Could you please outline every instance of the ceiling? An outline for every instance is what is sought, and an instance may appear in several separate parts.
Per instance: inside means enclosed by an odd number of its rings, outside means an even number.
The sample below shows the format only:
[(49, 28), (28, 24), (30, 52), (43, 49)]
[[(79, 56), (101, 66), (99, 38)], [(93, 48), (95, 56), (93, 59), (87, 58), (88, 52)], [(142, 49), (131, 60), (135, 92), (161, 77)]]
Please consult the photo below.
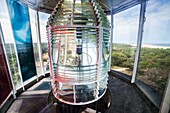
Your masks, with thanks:
[[(139, 4), (144, 1), (146, 0), (96, 0), (102, 7), (107, 14), (110, 14), (111, 8), (113, 12), (113, 14), (114, 14), (127, 9), (134, 6)], [(53, 10), (58, 1), (59, 0), (19, 0), (22, 2), (26, 4), (33, 9), (38, 10), (42, 12), (51, 13)]]

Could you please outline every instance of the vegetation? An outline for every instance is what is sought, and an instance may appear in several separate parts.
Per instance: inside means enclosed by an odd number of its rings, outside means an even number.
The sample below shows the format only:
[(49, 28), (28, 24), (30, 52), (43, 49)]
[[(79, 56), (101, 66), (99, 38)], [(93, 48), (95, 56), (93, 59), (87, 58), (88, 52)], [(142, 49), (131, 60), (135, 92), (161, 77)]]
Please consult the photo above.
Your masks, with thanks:
[[(165, 87), (169, 72), (170, 68), (170, 49), (150, 48), (142, 48), (141, 51), (140, 59), (138, 69), (138, 79), (153, 87), (158, 91), (161, 93), (163, 93)], [(112, 60), (111, 65), (112, 63), (112, 68), (116, 70), (117, 69), (123, 68), (126, 70), (121, 70), (121, 72), (131, 75), (132, 73), (135, 55), (136, 48), (134, 46), (122, 44), (114, 44), (113, 49), (112, 56)], [(11, 71), (13, 75), (14, 83), (17, 84), (20, 82), (20, 76), (19, 76), (17, 63), (16, 56), (14, 52), (10, 53), (11, 52), (7, 53), (8, 58), (11, 69)], [(42, 47), (42, 53), (45, 54), (47, 53), (47, 48), (45, 44)], [(38, 49), (37, 52), (34, 50), (34, 54), (36, 57), (34, 58), (38, 58)], [(9, 51), (11, 47), (7, 47), (8, 52)], [(44, 57), (43, 61), (46, 61), (46, 57)], [(39, 59), (35, 59), (36, 61)], [(8, 46), (10, 45), (5, 45)]]
[(123, 71), (125, 72), (125, 73), (129, 75), (131, 75), (133, 68), (135, 53), (136, 49), (133, 47), (129, 45), (121, 44), (114, 44), (112, 54), (112, 60), (111, 64), (113, 69), (115, 69), (115, 66), (117, 70), (118, 66), (120, 68), (129, 68)]
[(16, 56), (13, 52), (12, 54), (7, 54), (8, 58), (11, 71), (11, 72), (13, 76), (14, 84), (16, 85), (21, 83), (18, 82), (22, 81), (20, 79), (20, 75), (19, 75), (17, 61)]
[[(158, 91), (161, 93), (163, 93), (166, 83), (169, 74), (170, 66), (170, 49), (152, 48), (142, 48), (141, 51), (139, 64), (138, 69), (138, 79), (139, 79), (147, 84), (148, 84), (153, 87)], [(135, 54), (136, 48), (132, 46), (123, 44), (114, 44), (112, 55), (112, 66), (113, 70), (116, 66), (116, 68), (126, 68), (126, 70), (120, 72), (123, 72), (129, 75), (131, 75), (128, 73), (132, 73), (134, 61)]]
[[(12, 44), (6, 44), (7, 55), (10, 67), (14, 82), (15, 85), (18, 86), (20, 85), (21, 80), (18, 70), (18, 66), (17, 61), (16, 54), (14, 50), (14, 45)], [(47, 64), (47, 61), (48, 57), (46, 57), (47, 55), (46, 56), (48, 48), (47, 47), (47, 43), (42, 43), (42, 50), (43, 58), (44, 66), (46, 66), (45, 69), (48, 69), (49, 68)], [(39, 60), (38, 47), (36, 43), (34, 43), (34, 57), (37, 67), (36, 67), (39, 71), (40, 66), (39, 65)], [(28, 54), (22, 53), (18, 53), (23, 55), (21, 55), (22, 57), (20, 58), (26, 58), (22, 56), (27, 55), (27, 59), (25, 60), (29, 60), (31, 58), (29, 52), (26, 53)], [(23, 62), (20, 64), (25, 65), (29, 65), (28, 63), (26, 64), (22, 64), (27, 62)]]
[[(42, 52), (41, 50), (42, 54), (42, 58), (45, 72), (46, 71), (50, 70), (49, 69), (48, 58), (48, 50), (47, 43), (41, 43), (41, 48)], [(40, 60), (39, 62), (40, 58), (39, 60), (38, 46), (37, 43), (34, 43), (33, 45), (34, 49), (33, 47), (34, 51), (34, 58), (36, 63), (37, 73), (39, 74), (40, 73), (41, 75), (40, 66)]]

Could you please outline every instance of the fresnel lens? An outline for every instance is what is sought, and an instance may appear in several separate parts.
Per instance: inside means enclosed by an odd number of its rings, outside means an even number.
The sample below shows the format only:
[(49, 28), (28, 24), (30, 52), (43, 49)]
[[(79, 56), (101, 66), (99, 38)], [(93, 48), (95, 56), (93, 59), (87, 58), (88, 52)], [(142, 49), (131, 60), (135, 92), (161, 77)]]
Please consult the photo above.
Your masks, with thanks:
[(110, 24), (106, 16), (106, 15), (101, 7), (96, 1), (92, 0), (60, 0), (54, 9), (48, 21), (47, 26), (48, 43), (50, 62), (50, 70), (52, 78), (52, 91), (54, 96), (59, 100), (65, 103), (73, 105), (79, 105), (88, 104), (98, 100), (105, 94), (107, 88), (108, 72), (109, 47), (110, 35)]

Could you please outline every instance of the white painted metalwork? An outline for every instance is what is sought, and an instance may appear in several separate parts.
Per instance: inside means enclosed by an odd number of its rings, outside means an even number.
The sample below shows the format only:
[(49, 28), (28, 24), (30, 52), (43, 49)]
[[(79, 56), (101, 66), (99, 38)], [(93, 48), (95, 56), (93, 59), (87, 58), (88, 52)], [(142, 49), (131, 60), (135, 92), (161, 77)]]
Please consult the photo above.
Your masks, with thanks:
[[(90, 0), (85, 2), (83, 1), (71, 0), (73, 1), (66, 0), (59, 5), (58, 3), (56, 8), (55, 8), (48, 21), (47, 27), (49, 47), (50, 64), (50, 68), (53, 80), (52, 83), (52, 91), (54, 96), (59, 100), (65, 103), (75, 105), (82, 105), (91, 103), (101, 98), (105, 93), (107, 88), (108, 66), (109, 55), (110, 25), (109, 21), (106, 19), (106, 15), (101, 8), (98, 3), (94, 2)], [(67, 6), (69, 2), (72, 7), (67, 12)], [(79, 2), (81, 3), (81, 7), (79, 6)], [(86, 11), (86, 6), (88, 8)], [(58, 12), (58, 10), (62, 10)], [(66, 16), (62, 14), (68, 15)], [(69, 15), (66, 14), (69, 13)]]
[[(12, 93), (12, 91), (11, 91), (4, 101), (1, 103), (0, 108), (1, 108), (3, 107), (10, 97)], [(15, 98), (14, 97), (14, 99), (15, 99)], [(0, 110), (1, 110), (1, 109), (0, 109)]]
[(42, 55), (41, 40), (40, 29), (39, 16), (39, 14), (37, 10), (36, 13), (36, 18), (35, 16), (36, 20), (35, 18), (36, 26), (37, 39), (38, 51), (40, 63), (40, 66), (42, 74), (43, 75), (45, 76), (44, 68), (43, 64)]
[[(62, 98), (57, 98), (58, 100), (71, 105), (84, 105), (84, 103), (83, 102), (77, 103), (73, 103), (60, 99)], [(91, 101), (86, 102), (86, 104), (89, 104), (94, 102), (98, 100), (103, 97), (106, 92), (106, 89), (103, 94), (99, 97), (98, 98)]]
[(165, 91), (162, 103), (160, 108), (159, 113), (169, 113), (170, 109), (170, 72), (169, 75), (166, 88), (165, 87)]
[(110, 46), (110, 50), (109, 63), (109, 71), (111, 71), (111, 68), (112, 56), (113, 42), (113, 35), (114, 23), (114, 19), (113, 10), (111, 10), (111, 33)]
[(102, 24), (100, 24), (99, 27), (99, 34), (98, 41), (99, 39), (98, 44), (98, 54), (99, 52), (98, 60), (98, 64), (97, 62), (98, 66), (98, 70), (97, 81), (99, 81), (101, 77), (101, 62), (103, 51), (102, 46), (103, 48), (103, 42), (102, 44), (103, 40), (103, 31)]
[(85, 28), (99, 28), (99, 26), (95, 26), (85, 25), (65, 25), (61, 26), (55, 26), (50, 29), (61, 28), (74, 28), (78, 27)]
[(16, 89), (14, 84), (14, 80), (13, 79), (11, 70), (7, 56), (6, 50), (4, 42), (4, 38), (2, 29), (1, 24), (0, 22), (0, 36), (3, 47), (5, 57), (7, 64), (8, 69), (11, 82), (13, 90), (12, 88), (12, 90), (14, 99), (16, 99)]
[[(17, 47), (16, 47), (16, 42), (15, 42), (15, 39), (13, 39), (14, 40), (14, 50), (16, 54), (17, 64), (18, 65), (18, 72), (19, 72), (20, 78), (21, 79), (21, 84), (23, 85), (21, 86), (24, 92), (25, 91), (24, 82), (23, 82), (23, 77), (22, 77), (21, 68), (20, 68), (20, 62), (18, 57)], [(9, 9), (7, 8), (7, 13), (8, 13), (8, 15), (10, 18)], [(12, 24), (10, 19), (10, 25), (12, 29)], [(12, 32), (13, 38), (14, 38), (14, 33)], [(7, 1), (5, 1), (7, 6), (10, 7), (7, 5)], [(13, 30), (12, 30), (13, 31)]]
[(138, 67), (140, 55), (141, 46), (142, 42), (143, 32), (145, 19), (145, 15), (146, 5), (146, 1), (142, 3), (141, 2), (140, 15), (139, 23), (138, 34), (137, 45), (135, 59), (133, 70), (133, 73), (131, 83), (134, 83), (135, 81), (138, 69)]

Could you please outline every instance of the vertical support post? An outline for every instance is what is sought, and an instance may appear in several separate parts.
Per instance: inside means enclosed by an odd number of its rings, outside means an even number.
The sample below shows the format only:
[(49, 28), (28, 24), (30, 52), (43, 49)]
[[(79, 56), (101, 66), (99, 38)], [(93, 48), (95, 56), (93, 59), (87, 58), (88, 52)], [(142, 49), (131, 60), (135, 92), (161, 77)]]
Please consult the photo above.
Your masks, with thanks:
[(113, 32), (114, 22), (113, 9), (111, 9), (111, 33), (110, 46), (110, 50), (109, 63), (109, 71), (111, 71), (111, 66), (112, 56), (113, 42)]
[[(14, 41), (14, 50), (16, 54), (17, 63), (18, 67), (18, 71), (20, 76), (22, 87), (23, 91), (25, 91), (24, 83), (21, 71), (19, 58), (18, 57), (18, 53), (15, 40)], [(9, 10), (9, 8), (7, 8), (8, 14), (9, 18), (10, 17)], [(10, 24), (12, 29), (12, 24), (10, 19)], [(5, 1), (7, 6), (8, 7), (9, 7), (7, 3), (7, 1)], [(13, 37), (14, 37), (14, 33), (12, 32)]]
[(134, 83), (136, 78), (138, 67), (140, 55), (142, 41), (143, 33), (145, 18), (146, 4), (146, 0), (143, 0), (145, 1), (141, 3), (140, 14), (139, 23), (138, 34), (137, 45), (135, 59), (133, 70), (133, 75), (132, 76), (131, 83)]
[(11, 70), (7, 56), (5, 45), (4, 41), (5, 43), (4, 39), (3, 30), (2, 32), (1, 22), (0, 24), (0, 36), (2, 43), (5, 56), (5, 58), (6, 60), (9, 73), (12, 86), (13, 90), (12, 89), (14, 99), (16, 99), (16, 90), (13, 79)]
[(36, 25), (37, 39), (38, 51), (40, 62), (40, 66), (42, 74), (43, 75), (45, 76), (45, 74), (43, 66), (42, 53), (41, 49), (42, 51), (41, 44), (41, 40), (40, 29), (39, 16), (38, 9), (36, 12), (36, 20), (35, 18)]
[(66, 42), (65, 46), (65, 50), (64, 53), (65, 51), (64, 55), (65, 53), (64, 58), (64, 65), (66, 65), (67, 57), (67, 52), (68, 42), (67, 44), (68, 40), (67, 35), (65, 37)]
[(73, 96), (74, 100), (74, 103), (76, 103), (76, 88), (75, 87), (77, 86), (73, 85), (73, 92), (74, 98)]
[(167, 83), (167, 86), (165, 91), (164, 96), (160, 109), (159, 113), (169, 113), (170, 107), (170, 72), (169, 75)]
[(97, 79), (98, 81), (101, 77), (101, 62), (103, 51), (102, 47), (103, 33), (103, 29), (102, 24), (100, 24), (99, 29), (99, 38), (98, 42), (99, 40), (98, 47), (98, 52), (99, 54), (98, 59), (99, 57), (98, 62), (98, 74)]
[(99, 28), (98, 44), (98, 54), (97, 67), (98, 71), (97, 72), (97, 79), (96, 77), (97, 81), (96, 95), (96, 100), (98, 98), (99, 90), (99, 85), (100, 87), (99, 81), (101, 77), (101, 63), (103, 51), (102, 48), (103, 32), (103, 30), (102, 23), (100, 23)]

